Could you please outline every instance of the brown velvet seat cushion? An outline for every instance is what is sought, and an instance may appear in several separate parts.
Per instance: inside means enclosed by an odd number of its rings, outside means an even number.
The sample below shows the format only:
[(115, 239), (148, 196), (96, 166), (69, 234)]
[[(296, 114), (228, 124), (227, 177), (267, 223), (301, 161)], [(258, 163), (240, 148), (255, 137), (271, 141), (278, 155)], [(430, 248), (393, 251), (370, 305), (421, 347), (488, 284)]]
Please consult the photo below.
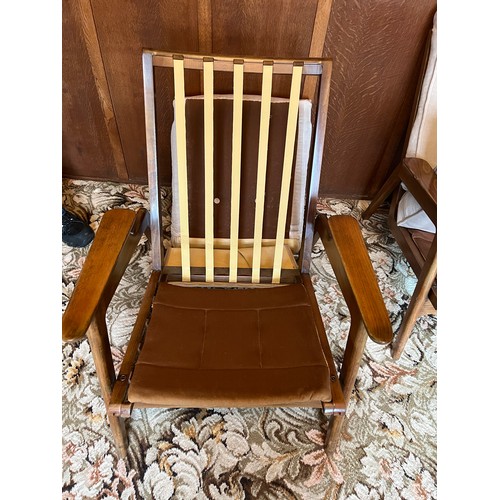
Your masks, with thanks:
[(144, 344), (135, 367), (128, 394), (129, 401), (150, 405), (196, 407), (241, 406), (259, 406), (331, 400), (330, 374), (325, 355), (322, 349), (307, 293), (301, 283), (281, 287), (252, 289), (218, 289), (183, 287), (161, 282), (156, 296)]

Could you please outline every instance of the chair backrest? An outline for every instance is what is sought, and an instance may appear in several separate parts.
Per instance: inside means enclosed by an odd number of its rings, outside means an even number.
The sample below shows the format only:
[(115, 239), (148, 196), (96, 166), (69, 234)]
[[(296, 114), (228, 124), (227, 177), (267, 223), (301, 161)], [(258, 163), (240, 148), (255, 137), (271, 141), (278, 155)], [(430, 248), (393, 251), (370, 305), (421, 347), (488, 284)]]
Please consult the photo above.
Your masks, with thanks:
[(425, 160), (433, 167), (437, 167), (437, 11), (433, 21), (433, 27), (429, 37), (424, 59), (424, 65), (422, 73), (420, 89), (414, 103), (414, 107), (413, 114), (414, 118), (407, 139), (407, 145), (405, 156), (421, 158)]
[[(164, 270), (169, 280), (187, 282), (198, 281), (209, 282), (281, 283), (294, 280), (297, 274), (309, 271), (326, 122), (332, 61), (323, 59), (290, 60), (280, 59), (239, 58), (193, 54), (178, 54), (146, 50), (143, 54), (143, 67), (153, 269)], [(160, 115), (156, 110), (154, 70), (156, 66), (173, 68), (174, 116), (172, 127), (172, 209), (171, 244), (164, 258), (161, 225), (156, 120)], [(186, 70), (199, 70), (202, 76), (203, 95), (186, 96), (185, 77)], [(215, 93), (214, 76), (215, 72), (232, 72), (233, 92), (225, 96)], [(289, 75), (291, 81), (289, 98), (273, 97), (273, 75)], [(261, 95), (244, 94), (244, 74), (262, 74)], [(319, 79), (319, 88), (315, 105), (300, 96), (304, 81), (312, 78)]]

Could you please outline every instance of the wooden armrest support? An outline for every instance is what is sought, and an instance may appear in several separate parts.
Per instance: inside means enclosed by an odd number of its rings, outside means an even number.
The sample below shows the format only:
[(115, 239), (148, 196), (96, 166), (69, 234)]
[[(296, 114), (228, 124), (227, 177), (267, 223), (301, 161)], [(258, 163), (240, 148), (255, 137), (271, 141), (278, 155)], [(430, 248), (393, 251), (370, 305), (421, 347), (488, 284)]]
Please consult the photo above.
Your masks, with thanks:
[(62, 335), (63, 341), (75, 341), (84, 337), (96, 311), (105, 311), (121, 279), (139, 241), (143, 233), (149, 224), (149, 215), (147, 210), (141, 208), (137, 212), (127, 209), (112, 209), (104, 214), (89, 251), (72, 295), (62, 318)]
[(321, 213), (316, 220), (316, 229), (321, 239), (352, 316), (359, 315), (370, 338), (376, 343), (387, 344), (392, 341), (393, 335), (392, 328), (389, 318), (365, 244), (357, 221), (353, 217), (344, 215), (328, 217)]
[(431, 220), (437, 227), (437, 174), (428, 162), (420, 158), (415, 158), (404, 158), (400, 166), (399, 174), (401, 179)]
[(427, 161), (420, 158), (409, 157), (404, 159), (394, 170), (377, 193), (366, 210), (362, 214), (363, 219), (368, 219), (403, 181), (412, 194), (434, 224), (437, 227), (437, 174)]

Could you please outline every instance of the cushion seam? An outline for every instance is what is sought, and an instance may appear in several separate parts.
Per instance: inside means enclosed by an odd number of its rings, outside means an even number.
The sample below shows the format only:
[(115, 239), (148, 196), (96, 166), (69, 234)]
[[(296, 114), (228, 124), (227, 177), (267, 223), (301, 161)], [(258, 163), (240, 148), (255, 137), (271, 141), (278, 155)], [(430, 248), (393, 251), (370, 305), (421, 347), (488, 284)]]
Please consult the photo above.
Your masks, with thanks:
[(156, 367), (161, 369), (176, 370), (203, 371), (203, 370), (210, 371), (237, 371), (246, 370), (250, 371), (267, 370), (288, 370), (300, 368), (325, 368), (329, 370), (328, 364), (301, 365), (297, 366), (281, 367), (260, 367), (250, 368), (246, 367), (238, 368), (198, 368), (178, 367), (174, 367), (166, 365), (162, 365), (145, 361), (136, 362), (136, 367), (140, 365), (144, 365)]
[(310, 308), (312, 306), (308, 303), (287, 305), (280, 306), (260, 307), (252, 307), (230, 308), (204, 307), (194, 307), (182, 306), (167, 304), (160, 302), (155, 302), (154, 305), (179, 309), (193, 310), (216, 311), (252, 311), (282, 309), (287, 309), (301, 307), (306, 307)]
[(201, 369), (203, 362), (203, 357), (204, 353), (205, 343), (207, 328), (207, 310), (205, 310), (204, 315), (204, 328), (203, 337), (202, 346), (199, 364), (199, 369)]
[(257, 324), (258, 340), (259, 356), (259, 360), (260, 368), (262, 368), (262, 354), (261, 337), (260, 318), (260, 309), (258, 309), (257, 312)]

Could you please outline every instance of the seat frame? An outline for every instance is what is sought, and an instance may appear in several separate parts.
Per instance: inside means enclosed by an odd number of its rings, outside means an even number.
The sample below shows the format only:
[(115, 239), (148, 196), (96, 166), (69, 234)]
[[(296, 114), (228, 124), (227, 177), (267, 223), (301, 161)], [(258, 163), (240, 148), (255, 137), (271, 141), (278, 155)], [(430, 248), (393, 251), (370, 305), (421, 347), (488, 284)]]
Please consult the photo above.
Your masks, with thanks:
[[(127, 437), (124, 419), (130, 416), (133, 408), (148, 407), (152, 405), (128, 402), (127, 393), (134, 367), (144, 340), (155, 294), (161, 280), (173, 281), (164, 266), (160, 205), (160, 191), (157, 162), (154, 97), (153, 66), (172, 66), (174, 60), (182, 58), (185, 68), (202, 68), (205, 61), (210, 60), (221, 70), (232, 70), (234, 63), (243, 61), (245, 71), (261, 73), (268, 60), (255, 58), (205, 57), (198, 54), (184, 55), (145, 50), (143, 54), (145, 111), (150, 199), (150, 211), (143, 210), (113, 209), (104, 214), (69, 303), (63, 316), (63, 341), (78, 341), (87, 336), (89, 341), (112, 432), (120, 454), (125, 457), (127, 453)], [(319, 333), (330, 371), (331, 401), (315, 401), (300, 405), (321, 408), (330, 419), (325, 440), (327, 450), (333, 452), (339, 440), (345, 412), (351, 396), (367, 338), (381, 344), (389, 344), (392, 339), (392, 329), (372, 265), (357, 221), (352, 217), (318, 215), (316, 208), (322, 158), (332, 65), (331, 60), (323, 59), (291, 60), (273, 59), (275, 72), (289, 75), (297, 65), (302, 65), (302, 75), (316, 75), (319, 79), (318, 105), (315, 113), (312, 158), (309, 172), (304, 229), (295, 280), (304, 284), (310, 298), (316, 324), (323, 324), (310, 275), (311, 253), (316, 234), (320, 237), (351, 314), (351, 324), (346, 348), (339, 376), (337, 373), (324, 328)], [(146, 231), (150, 237), (152, 252), (152, 270), (118, 375), (114, 370), (105, 318), (106, 310), (141, 236)], [(232, 286), (250, 287), (287, 286), (283, 283), (250, 283), (246, 275), (238, 276), (238, 283), (228, 283), (225, 275), (218, 283), (184, 282), (177, 275), (174, 280), (181, 286)]]

